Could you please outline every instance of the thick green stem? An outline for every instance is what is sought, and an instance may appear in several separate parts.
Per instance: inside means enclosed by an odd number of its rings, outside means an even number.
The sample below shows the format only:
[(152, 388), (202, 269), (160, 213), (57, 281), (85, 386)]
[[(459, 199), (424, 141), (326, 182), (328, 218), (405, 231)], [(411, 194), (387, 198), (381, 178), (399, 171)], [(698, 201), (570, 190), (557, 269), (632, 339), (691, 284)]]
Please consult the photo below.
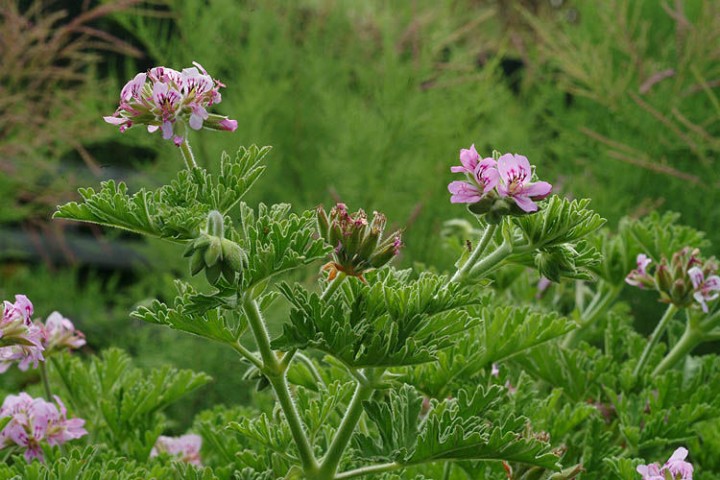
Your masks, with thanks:
[(405, 467), (401, 464), (393, 462), (391, 463), (380, 464), (363, 467), (338, 474), (334, 477), (337, 480), (341, 480), (354, 478), (372, 474), (394, 471)]
[(647, 362), (648, 359), (652, 350), (657, 343), (664, 332), (665, 329), (674, 315), (677, 311), (677, 307), (673, 304), (669, 304), (663, 316), (658, 323), (651, 336), (633, 372), (634, 377), (638, 377)]
[(449, 282), (460, 282), (465, 278), (480, 258), (496, 231), (498, 226), (495, 224), (488, 224), (478, 244), (472, 252), (470, 256), (467, 260), (455, 273)]
[(493, 268), (506, 258), (512, 253), (513, 248), (508, 242), (504, 241), (497, 249), (476, 263), (471, 269), (469, 275), (473, 277), (488, 273)]
[(256, 301), (251, 299), (244, 299), (243, 308), (254, 336), (263, 361), (262, 370), (267, 377), (275, 393), (284, 415), (287, 421), (298, 450), (303, 469), (306, 474), (313, 474), (318, 470), (318, 465), (295, 404), (291, 396), (286, 377), (286, 370), (282, 368), (271, 346), (268, 332)]
[(179, 146), (182, 156), (188, 169), (189, 170), (193, 170), (191, 169), (198, 167), (196, 162), (187, 138)]
[(344, 452), (351, 438), (363, 412), (363, 402), (371, 397), (374, 390), (373, 384), (367, 383), (358, 383), (356, 389), (342, 421), (322, 462), (319, 473), (318, 480), (331, 480), (336, 478), (336, 472), (342, 458)]
[(653, 372), (653, 376), (659, 375), (670, 369), (695, 348), (699, 344), (703, 341), (703, 337), (702, 333), (695, 329), (693, 325), (689, 322), (687, 322), (685, 331), (680, 339), (671, 350), (656, 367)]

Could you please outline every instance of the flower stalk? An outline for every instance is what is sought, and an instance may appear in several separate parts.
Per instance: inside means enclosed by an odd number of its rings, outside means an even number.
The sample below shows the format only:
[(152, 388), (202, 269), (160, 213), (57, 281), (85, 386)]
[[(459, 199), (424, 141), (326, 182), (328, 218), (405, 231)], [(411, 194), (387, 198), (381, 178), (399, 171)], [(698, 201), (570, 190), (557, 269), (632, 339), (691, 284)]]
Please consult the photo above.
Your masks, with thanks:
[(646, 364), (652, 350), (659, 340), (670, 321), (678, 309), (675, 305), (671, 303), (668, 306), (664, 314), (658, 323), (645, 347), (637, 364), (632, 374), (636, 377), (641, 373)]
[(374, 391), (374, 387), (372, 383), (366, 383), (358, 382), (356, 389), (346, 412), (327, 452), (320, 467), (318, 480), (329, 480), (337, 478), (336, 473), (344, 452), (351, 438), (363, 412), (363, 402), (369, 399)]

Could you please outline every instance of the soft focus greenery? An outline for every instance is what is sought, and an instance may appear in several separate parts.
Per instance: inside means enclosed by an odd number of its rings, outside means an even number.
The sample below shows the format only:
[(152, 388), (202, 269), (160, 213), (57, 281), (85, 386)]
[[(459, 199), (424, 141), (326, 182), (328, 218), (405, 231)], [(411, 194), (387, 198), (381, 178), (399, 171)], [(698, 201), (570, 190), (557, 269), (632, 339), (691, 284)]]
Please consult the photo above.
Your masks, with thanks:
[[(116, 107), (119, 88), (138, 71), (158, 64), (180, 69), (197, 61), (226, 85), (218, 111), (240, 122), (236, 134), (204, 134), (191, 137), (199, 162), (211, 170), (221, 150), (236, 152), (238, 145), (273, 145), (264, 179), (251, 193), (248, 202), (291, 202), (297, 211), (342, 200), (351, 208), (384, 211), (393, 227), (405, 228), (406, 258), (445, 270), (451, 266), (452, 254), (441, 247), (441, 220), (464, 215), (461, 207), (451, 205), (446, 187), (459, 150), (473, 143), (486, 155), (494, 149), (525, 154), (560, 194), (593, 198), (593, 208), (615, 225), (624, 215), (637, 216), (656, 210), (681, 212), (683, 223), (705, 230), (715, 245), (720, 244), (720, 174), (716, 164), (720, 145), (720, 6), (712, 0), (659, 3), (654, 0), (493, 2), (478, 0), (396, 2), (308, 0), (281, 1), (191, 0), (89, 2), (107, 9), (87, 18), (74, 2), (55, 2), (51, 8), (0, 6), (0, 196), (0, 300), (21, 292), (33, 299), (40, 317), (59, 309), (87, 333), (91, 352), (113, 345), (128, 349), (142, 365), (172, 364), (208, 372), (216, 383), (191, 399), (193, 412), (215, 403), (246, 398), (251, 385), (226, 366), (235, 362), (233, 354), (191, 355), (197, 340), (130, 320), (132, 306), (154, 296), (172, 296), (171, 274), (186, 270), (166, 244), (143, 244), (138, 250), (149, 263), (129, 266), (121, 272), (82, 263), (82, 255), (48, 258), (32, 246), (20, 252), (7, 246), (5, 232), (25, 232), (29, 239), (45, 238), (62, 247), (76, 235), (122, 243), (136, 240), (47, 221), (54, 206), (67, 198), (75, 185), (98, 183), (100, 179), (133, 177), (132, 185), (160, 185), (179, 168), (176, 147), (139, 127), (122, 135), (101, 120)], [(35, 26), (45, 26), (45, 36), (78, 20), (113, 36), (104, 43), (72, 44), (84, 56), (70, 65), (50, 48), (34, 50), (44, 61), (10, 63), (12, 50), (6, 47), (24, 34), (7, 28), (22, 12)], [(38, 65), (76, 73), (35, 83)], [(185, 404), (174, 416), (183, 429), (192, 420)], [(1, 380), (7, 391), (28, 379), (14, 374)], [(49, 21), (60, 8), (72, 9), (67, 17)], [(72, 30), (68, 41), (84, 37)], [(313, 272), (303, 272), (306, 281), (313, 282)]]

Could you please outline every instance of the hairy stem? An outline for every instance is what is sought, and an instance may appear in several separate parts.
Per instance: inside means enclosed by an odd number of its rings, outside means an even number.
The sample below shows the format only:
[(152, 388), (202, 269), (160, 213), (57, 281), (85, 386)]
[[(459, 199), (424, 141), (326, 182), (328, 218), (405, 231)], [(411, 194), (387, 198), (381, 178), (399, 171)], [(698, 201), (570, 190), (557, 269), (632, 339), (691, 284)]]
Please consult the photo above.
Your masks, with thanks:
[(334, 478), (337, 480), (341, 480), (354, 478), (372, 474), (387, 472), (397, 470), (403, 468), (403, 465), (395, 462), (390, 463), (380, 464), (363, 467), (337, 474)]
[(636, 378), (641, 373), (647, 361), (652, 350), (657, 343), (664, 332), (665, 329), (674, 315), (677, 311), (677, 307), (673, 304), (669, 304), (664, 314), (658, 323), (642, 353), (640, 359), (634, 369), (633, 374)]
[(471, 269), (469, 275), (472, 277), (488, 273), (502, 261), (512, 253), (513, 248), (508, 242), (504, 241), (498, 248), (475, 264)]
[(374, 390), (373, 384), (367, 383), (361, 383), (359, 382), (345, 414), (320, 467), (320, 474), (317, 479), (324, 480), (329, 480), (334, 479), (343, 454), (351, 438), (363, 412), (363, 402), (370, 398)]
[(332, 296), (337, 290), (345, 279), (346, 277), (345, 273), (341, 272), (338, 272), (335, 278), (329, 282), (322, 293), (320, 298), (323, 300), (329, 300)]
[(656, 367), (653, 372), (653, 376), (659, 375), (670, 369), (702, 342), (703, 338), (702, 332), (700, 332), (689, 322), (687, 322), (685, 331), (679, 341), (675, 344), (671, 350)]
[(182, 156), (188, 170), (193, 170), (191, 169), (198, 167), (196, 162), (187, 138), (185, 138), (179, 147)]
[(463, 281), (470, 271), (480, 258), (485, 249), (494, 235), (497, 228), (497, 224), (488, 224), (478, 244), (472, 252), (470, 256), (466, 261), (455, 273), (449, 282), (459, 282)]
[(262, 371), (263, 365), (261, 360), (257, 358), (256, 354), (255, 354), (246, 348), (238, 341), (231, 345), (242, 357), (246, 359), (256, 367)]
[(275, 393), (284, 415), (287, 421), (298, 450), (303, 469), (307, 473), (313, 473), (317, 471), (318, 465), (295, 404), (291, 396), (286, 377), (286, 370), (282, 368), (270, 344), (269, 334), (256, 301), (248, 298), (243, 302), (243, 308), (247, 317), (263, 361), (261, 369), (268, 379)]

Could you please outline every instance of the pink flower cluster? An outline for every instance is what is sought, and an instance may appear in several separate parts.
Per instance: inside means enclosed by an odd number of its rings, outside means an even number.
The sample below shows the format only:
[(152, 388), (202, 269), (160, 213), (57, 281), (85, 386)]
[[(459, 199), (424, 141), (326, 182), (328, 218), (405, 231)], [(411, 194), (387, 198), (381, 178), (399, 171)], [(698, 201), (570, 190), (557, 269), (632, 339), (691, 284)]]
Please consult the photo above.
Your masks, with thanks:
[(51, 313), (44, 324), (39, 321), (32, 322), (33, 305), (25, 295), (17, 295), (14, 305), (5, 300), (2, 318), (0, 325), (0, 373), (7, 371), (13, 363), (17, 362), (19, 368), (23, 371), (27, 370), (31, 364), (35, 369), (40, 361), (44, 361), (46, 356), (52, 352), (64, 349), (77, 349), (86, 344), (84, 336), (81, 332), (76, 330), (72, 322), (57, 312)]
[(453, 173), (465, 173), (468, 181), (453, 181), (448, 186), (451, 195), (451, 203), (476, 203), (485, 198), (494, 196), (510, 198), (523, 211), (528, 213), (537, 211), (538, 207), (535, 201), (544, 199), (552, 191), (552, 185), (544, 181), (532, 182), (533, 171), (527, 158), (521, 155), (507, 153), (501, 156), (496, 160), (490, 157), (481, 159), (473, 144), (469, 149), (461, 149), (460, 154), (460, 161), (462, 165), (450, 167)]
[(690, 463), (685, 461), (689, 451), (683, 447), (679, 447), (672, 455), (665, 464), (661, 467), (656, 463), (645, 465), (638, 465), (636, 471), (642, 475), (642, 480), (667, 480), (666, 473), (669, 473), (672, 480), (692, 480), (693, 476), (693, 467)]
[(51, 446), (59, 445), (73, 439), (80, 438), (88, 433), (83, 427), (85, 420), (78, 418), (67, 419), (67, 409), (60, 399), (55, 395), (56, 405), (41, 398), (33, 398), (24, 392), (17, 395), (10, 395), (6, 397), (0, 410), (0, 418), (10, 417), (10, 420), (0, 433), (0, 449), (15, 445), (25, 449), (24, 456), (28, 462), (35, 458), (43, 460), (41, 445), (42, 440)]
[(637, 267), (627, 275), (625, 281), (630, 285), (642, 288), (656, 288), (661, 294), (662, 300), (674, 303), (680, 306), (687, 306), (694, 300), (706, 314), (709, 310), (707, 303), (720, 297), (720, 277), (716, 273), (718, 267), (713, 258), (705, 262), (699, 257), (700, 253), (698, 249), (685, 248), (674, 254), (670, 262), (663, 258), (651, 275), (649, 268), (653, 260), (643, 253), (638, 255), (636, 261)]
[(171, 456), (178, 457), (181, 461), (197, 465), (201, 465), (200, 451), (202, 443), (202, 439), (199, 435), (193, 434), (188, 434), (178, 437), (159, 436), (150, 454), (151, 457), (155, 457), (161, 454), (166, 454)]
[(207, 107), (222, 102), (219, 88), (224, 87), (222, 83), (211, 78), (200, 64), (193, 62), (194, 67), (184, 69), (180, 72), (166, 67), (154, 67), (146, 73), (139, 73), (125, 85), (121, 92), (119, 106), (113, 115), (103, 117), (107, 123), (119, 126), (121, 133), (136, 124), (146, 125), (149, 132), (154, 132), (160, 129), (164, 139), (172, 139), (177, 146), (182, 145), (188, 132), (187, 126), (196, 131), (204, 127), (213, 130), (236, 131), (238, 122), (223, 116), (208, 113)]
[(16, 295), (14, 304), (4, 300), (2, 318), (0, 322), (0, 373), (5, 372), (17, 360), (20, 370), (27, 370), (31, 363), (36, 367), (39, 361), (43, 361), (43, 333), (41, 328), (32, 323), (31, 317), (34, 311), (33, 306), (29, 299), (23, 295)]

